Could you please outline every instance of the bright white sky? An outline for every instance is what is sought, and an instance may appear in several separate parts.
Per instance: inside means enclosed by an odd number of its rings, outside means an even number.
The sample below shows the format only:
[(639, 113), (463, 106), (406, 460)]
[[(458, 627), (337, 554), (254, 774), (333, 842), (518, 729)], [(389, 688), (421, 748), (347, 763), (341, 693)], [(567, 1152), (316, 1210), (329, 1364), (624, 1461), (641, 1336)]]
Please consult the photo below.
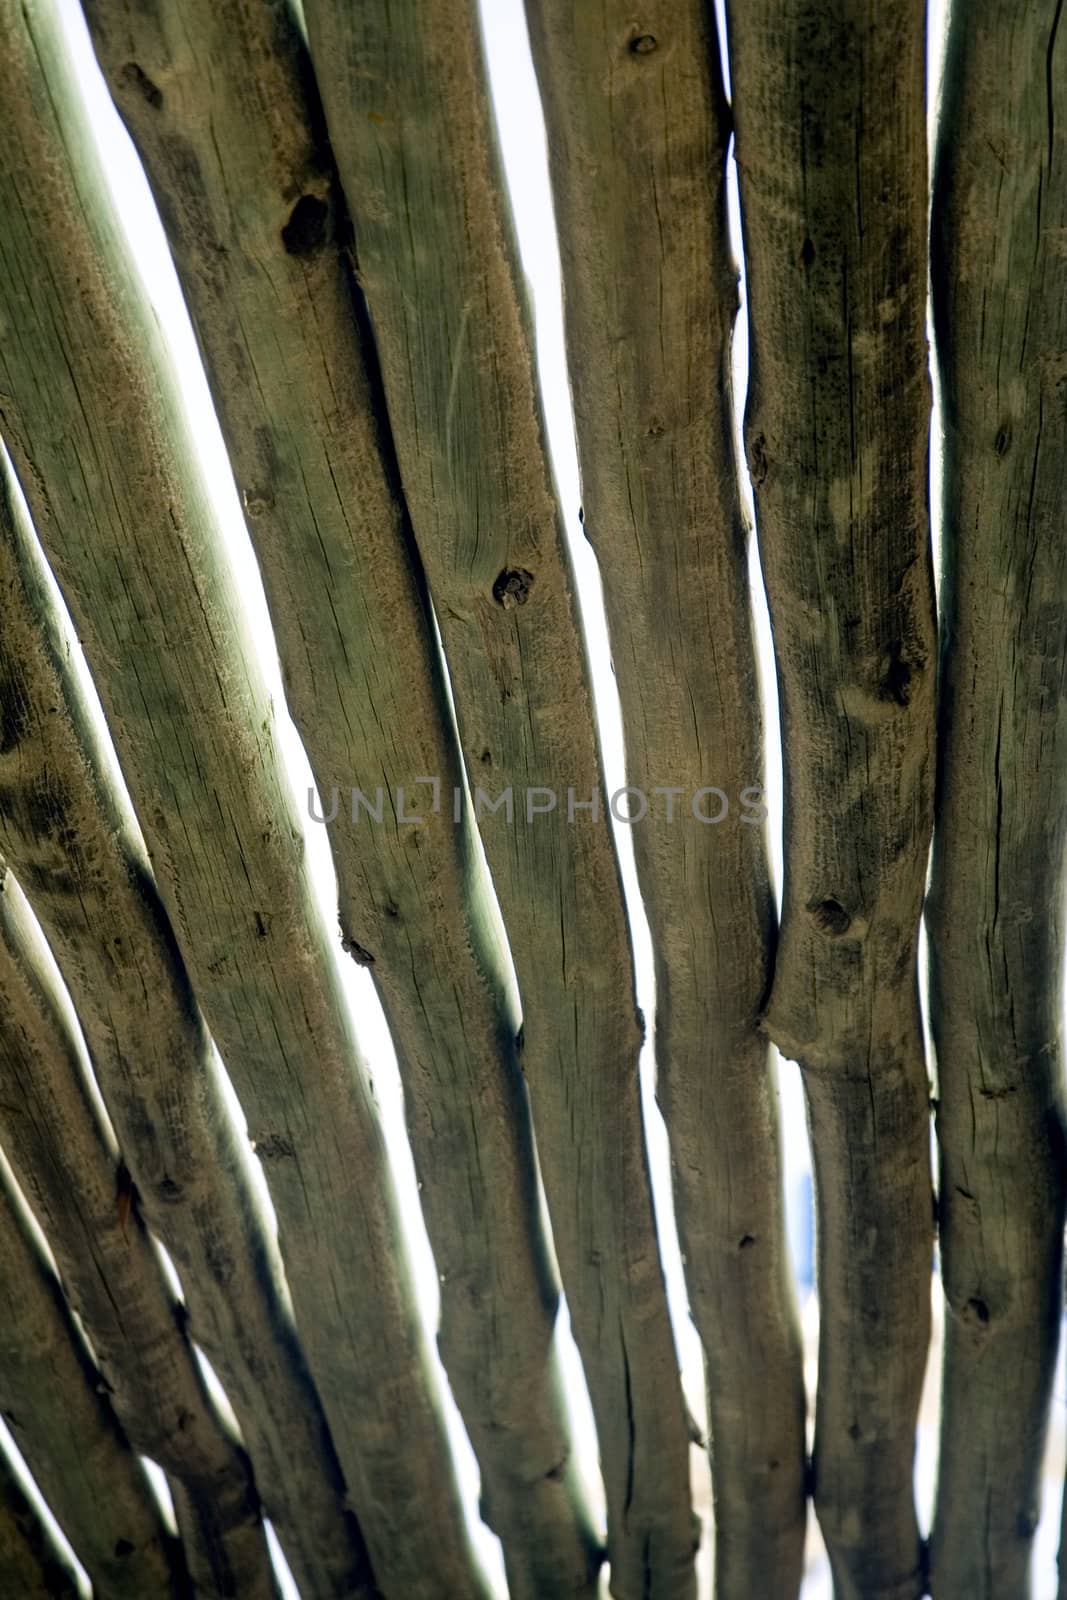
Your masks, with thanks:
[[(494, 98), (522, 257), (534, 303), (539, 361), (549, 438), (562, 504), (566, 513), (593, 669), (609, 792), (625, 783), (621, 725), (596, 563), (577, 521), (580, 488), (564, 353), (558, 262), (540, 109), (520, 0), (480, 0)], [(58, 0), (130, 244), (170, 343), (197, 442), (209, 475), (267, 678), (278, 703), (283, 699), (276, 655), (262, 588), (192, 334), (160, 225), (136, 156), (107, 96), (92, 56), (77, 0)], [(431, 1335), (437, 1317), (437, 1278), (420, 1213), (392, 1047), (369, 975), (342, 956), (338, 942), (337, 960), (381, 1102), (407, 1226), (422, 1309)], [(686, 1392), (695, 1417), (705, 1416), (699, 1343), (688, 1317), (671, 1200), (666, 1135), (652, 1096), (652, 1040), (642, 1062), (642, 1085), (665, 1264)], [(751, 578), (764, 690), (772, 862), (777, 884), (781, 881), (781, 767), (769, 624), (753, 545)], [(785, 1063), (781, 1072), (786, 1185), (792, 1232), (799, 1241), (804, 1231), (800, 1207), (811, 1174), (803, 1105), (797, 1069)], [(439, 1373), (472, 1524), (485, 1564), (501, 1597), (505, 1592), (500, 1547), (477, 1517), (478, 1472), (443, 1373)], [(648, 928), (637, 887), (629, 829), (618, 824), (617, 836), (636, 947), (639, 999), (647, 1019), (654, 1017), (654, 985)], [(1053, 1597), (1063, 1443), (1057, 1432), (1039, 1541), (1035, 1600)], [(563, 1314), (563, 1344), (582, 1460), (594, 1500), (601, 1505), (592, 1422), (580, 1366)], [(307, 829), (324, 916), (336, 919), (335, 884), (325, 829)], [(920, 1437), (918, 1480), (924, 1515), (928, 1515), (934, 1464), (936, 1413), (932, 1409)], [(301, 815), (311, 778), (302, 747), (290, 723), (284, 749)], [(747, 324), (742, 308), (734, 344), (734, 386), (740, 411), (747, 384)], [(829, 1574), (815, 1542), (802, 1600), (830, 1600)], [(943, 41), (944, 0), (931, 0), (931, 58), (939, 64)], [(736, 249), (740, 256), (736, 180), (731, 161), (730, 208)], [(694, 1450), (698, 1498), (706, 1502), (706, 1458)], [(705, 1539), (702, 1591), (710, 1594), (709, 1541)], [(805, 1326), (814, 1333), (817, 1310), (809, 1297), (804, 1310)], [(939, 438), (934, 437), (933, 472), (939, 474)], [(297, 1592), (284, 1572), (287, 1600)], [(1063, 1395), (1062, 1369), (1056, 1398)]]

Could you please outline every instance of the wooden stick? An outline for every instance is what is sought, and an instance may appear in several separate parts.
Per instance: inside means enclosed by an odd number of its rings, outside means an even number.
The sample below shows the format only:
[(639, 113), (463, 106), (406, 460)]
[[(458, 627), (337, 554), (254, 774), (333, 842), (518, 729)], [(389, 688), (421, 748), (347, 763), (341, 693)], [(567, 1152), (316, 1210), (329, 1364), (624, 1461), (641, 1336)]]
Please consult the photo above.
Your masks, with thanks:
[[(732, 438), (729, 361), (738, 284), (726, 233), (724, 177), (729, 127), (713, 13), (697, 0), (643, 10), (639, 27), (625, 4), (581, 8), (563, 0), (526, 0), (532, 45), (545, 108), (555, 209), (562, 259), (567, 340), (582, 478), (584, 527), (600, 562), (627, 743), (627, 780), (652, 798), (658, 786), (678, 785), (670, 816), (662, 793), (632, 834), (656, 960), (658, 1091), (671, 1138), (675, 1196), (690, 1302), (705, 1347), (715, 1514), (715, 1590), (720, 1597), (796, 1597), (802, 1569), (805, 1517), (804, 1388), (784, 1229), (776, 1088), (758, 1023), (770, 980), (775, 920), (758, 802), (763, 770), (758, 688), (748, 598), (745, 531)], [(697, 821), (690, 796), (707, 785), (703, 814), (727, 813), (716, 826)]]
[(148, 1595), (186, 1600), (191, 1595), (179, 1545), (166, 1531), (143, 1468), (120, 1427), (106, 1395), (108, 1385), (95, 1366), (73, 1321), (57, 1279), (44, 1255), (6, 1162), (0, 1157), (0, 1410), (40, 1489), (103, 1600), (142, 1600)]
[(814, 1500), (831, 1559), (837, 1600), (913, 1600), (923, 1583), (912, 1483), (915, 1425), (928, 1339), (932, 1230), (928, 1098), (917, 984), (916, 949), (933, 805), (934, 613), (927, 507), (928, 379), (925, 334), (926, 271), (925, 24), (923, 0), (896, 0), (875, 9), (856, 0), (800, 0), (786, 9), (767, 0), (729, 6), (730, 54), (750, 318), (750, 380), (745, 432), (777, 659), (785, 771), (785, 879), (782, 926), (767, 1017), (768, 1034), (805, 1075), (816, 1177), (821, 1328), (814, 1464)]
[[(532, 1134), (500, 952), (479, 900), (487, 891), (467, 823), (456, 827), (452, 800), (464, 779), (421, 573), (392, 459), (392, 447), (350, 259), (350, 231), (301, 30), (287, 8), (192, 0), (146, 8), (126, 0), (93, 0), (88, 15), (100, 60), (155, 188), (200, 343), (267, 589), (291, 709), (309, 754), (327, 814), (338, 791), (338, 817), (329, 827), (346, 944), (374, 977), (397, 1047), (423, 1207), (441, 1281), (441, 1352), (482, 1470), (482, 1512), (502, 1542), (512, 1598), (589, 1593), (597, 1563), (572, 1461), (552, 1342), (558, 1294), (540, 1217)], [(391, 796), (382, 822), (351, 821), (351, 789), (362, 788), (372, 800), (380, 784)], [(394, 805), (398, 785), (425, 822), (398, 824)], [(427, 775), (439, 780), (439, 810), (433, 804)]]
[[(1, 429), (7, 436), (40, 533), (87, 650), (168, 911), (200, 1002), (243, 1102), (270, 1185), (299, 1330), (378, 1578), (403, 1594), (482, 1595), (417, 1310), (376, 1106), (348, 1019), (338, 968), (311, 890), (298, 816), (276, 753), (274, 716), (151, 304), (131, 267), (51, 2), (0, 0), (0, 316), (20, 337), (5, 339), (0, 357)], [(360, 1552), (339, 1523), (327, 1532), (342, 1594)]]
[[(239, 1148), (206, 1028), (196, 1004), (113, 759), (102, 747), (70, 658), (71, 641), (58, 613), (41, 554), (5, 461), (0, 479), (0, 578), (5, 620), (0, 639), (0, 713), (7, 731), (0, 754), (0, 845), (26, 883), (74, 1000), (128, 1172), (127, 1210), (136, 1188), (136, 1215), (143, 1215), (176, 1261), (191, 1320), (190, 1336), (200, 1343), (227, 1389), (255, 1467), (257, 1486), (299, 1582), (324, 1595), (372, 1583), (357, 1529), (348, 1529), (340, 1467), (285, 1304), (281, 1268), (252, 1189), (247, 1152)], [(49, 1089), (58, 1102), (46, 1121), (16, 1119), (23, 1136), (63, 1127), (62, 1146), (70, 1149), (80, 1135), (86, 1166), (105, 1159), (67, 1053), (45, 1048), (21, 1094)], [(90, 1255), (74, 1249), (74, 1265), (92, 1269), (87, 1287), (96, 1316), (85, 1313), (96, 1340), (102, 1340), (111, 1301)], [(116, 1225), (115, 1166), (97, 1180), (103, 1224)], [(125, 1323), (119, 1295), (111, 1351), (120, 1367)], [(132, 1271), (124, 1222), (112, 1271)], [(26, 1192), (37, 1164), (31, 1149), (22, 1164), (9, 1150)], [(187, 1395), (176, 1411), (195, 1410)]]
[(1028, 1596), (1034, 1530), (1040, 1513), (1042, 1460), (1062, 1312), (1065, 1140), (1062, 1050), (1063, 912), (1067, 723), (1062, 664), (1067, 651), (1064, 382), (1067, 378), (1067, 266), (1063, 251), (1067, 149), (1059, 119), (1067, 110), (1067, 41), (1055, 10), (983, 0), (951, 14), (935, 169), (931, 270), (945, 426), (939, 799), (929, 906), (931, 1022), (937, 1055), (942, 1269), (947, 1308), (937, 1506), (931, 1545), (931, 1584), (939, 1597)]
[(0, 1140), (17, 1178), (49, 1240), (72, 1305), (82, 1319), (118, 1419), (136, 1452), (157, 1462), (170, 1476), (191, 1577), (202, 1596), (273, 1596), (274, 1580), (248, 1464), (229, 1436), (210, 1402), (154, 1247), (136, 1210), (129, 1207), (128, 1173), (117, 1157), (91, 1093), (89, 1064), (68, 1003), (64, 1004), (43, 940), (14, 878), (0, 859)]
[[(612, 1593), (621, 1597), (691, 1595), (694, 1525), (689, 1505), (687, 1428), (656, 1240), (638, 1091), (640, 1024), (634, 1008), (631, 948), (613, 843), (604, 813), (567, 820), (567, 789), (586, 802), (602, 782), (591, 695), (568, 555), (544, 445), (531, 341), (487, 94), (476, 7), (470, 0), (350, 6), (316, 1), (304, 7), (333, 144), (354, 218), (358, 272), (372, 315), (404, 488), (444, 638), (468, 769), (493, 800), (512, 790), (513, 814), (482, 812), (482, 833), (511, 943), (523, 1003), (523, 1053), (558, 1258), (594, 1407), (607, 1492)], [(555, 791), (556, 815), (526, 812), (549, 801), (526, 788)]]
[(0, 1449), (0, 1592), (26, 1600), (80, 1600), (80, 1591), (76, 1575), (68, 1557), (52, 1530), (31, 1502), (4, 1451)]

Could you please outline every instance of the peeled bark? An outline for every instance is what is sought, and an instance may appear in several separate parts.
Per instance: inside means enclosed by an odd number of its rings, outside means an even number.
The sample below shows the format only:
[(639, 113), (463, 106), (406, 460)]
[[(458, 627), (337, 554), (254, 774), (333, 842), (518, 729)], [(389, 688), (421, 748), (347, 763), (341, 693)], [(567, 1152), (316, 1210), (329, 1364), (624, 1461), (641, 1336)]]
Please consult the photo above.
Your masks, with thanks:
[[(5, 613), (0, 652), (0, 845), (28, 890), (70, 991), (121, 1149), (133, 1210), (147, 1221), (173, 1257), (183, 1284), (192, 1337), (201, 1345), (224, 1384), (255, 1467), (257, 1487), (298, 1581), (314, 1593), (344, 1592), (372, 1582), (356, 1528), (349, 1528), (338, 1459), (284, 1299), (282, 1274), (225, 1101), (211, 1044), (115, 768), (94, 728), (92, 712), (69, 659), (69, 638), (59, 616), (39, 549), (6, 463), (0, 481), (0, 589)], [(89, 1139), (85, 1104), (63, 1059), (47, 1052), (24, 1092), (48, 1082), (59, 1103), (46, 1126), (66, 1128), (61, 1143)], [(90, 1254), (82, 1259), (101, 1319), (111, 1306)], [(115, 1171), (99, 1208), (115, 1232)], [(95, 1339), (104, 1330), (82, 1306)], [(19, 1180), (28, 1189), (30, 1150)]]
[[(689, 1506), (687, 1428), (656, 1240), (640, 1108), (637, 1064), (641, 1031), (634, 1004), (631, 952), (617, 864), (606, 818), (562, 815), (569, 785), (581, 801), (603, 787), (593, 708), (569, 560), (544, 443), (530, 333), (487, 95), (475, 6), (467, 0), (351, 7), (317, 2), (304, 7), (331, 135), (355, 224), (357, 269), (372, 315), (404, 490), (441, 626), (468, 769), (494, 799), (511, 787), (516, 814), (482, 812), (482, 835), (512, 947), (523, 1006), (523, 1054), (557, 1253), (595, 1413), (607, 1494), (612, 1592), (621, 1597), (691, 1595), (694, 1523)], [(527, 820), (526, 787), (553, 787), (561, 809)]]
[(917, 985), (916, 946), (932, 818), (935, 643), (926, 477), (930, 393), (926, 359), (925, 16), (921, 0), (898, 0), (875, 9), (856, 0), (799, 0), (785, 12), (770, 0), (746, 0), (729, 8), (731, 65), (751, 334), (746, 443), (776, 652), (785, 768), (785, 878), (782, 926), (766, 1020), (768, 1035), (803, 1070), (816, 1180), (821, 1331), (813, 1472), (815, 1505), (829, 1552), (838, 1600), (912, 1600), (924, 1587), (912, 1481), (916, 1419), (928, 1339), (932, 1219), (927, 1086)]
[[(200, 345), (264, 578), (290, 707), (302, 735), (328, 816), (339, 790), (337, 818), (329, 827), (345, 942), (372, 973), (396, 1043), (423, 1209), (441, 1281), (441, 1353), (482, 1469), (483, 1515), (501, 1539), (513, 1600), (591, 1592), (596, 1562), (577, 1486), (552, 1345), (558, 1294), (540, 1220), (532, 1134), (500, 954), (480, 900), (487, 894), (468, 828), (453, 822), (452, 796), (463, 775), (423, 582), (397, 477), (364, 313), (352, 271), (349, 226), (301, 31), (288, 6), (94, 0), (87, 13), (102, 66), (154, 186)], [(351, 787), (373, 796), (379, 784), (426, 819), (416, 827), (399, 823), (391, 804), (382, 822), (350, 819)], [(440, 811), (430, 811), (429, 776), (440, 783)]]
[(0, 1141), (23, 1191), (48, 1238), (72, 1306), (82, 1319), (115, 1413), (134, 1450), (159, 1464), (169, 1477), (191, 1579), (204, 1600), (241, 1594), (266, 1600), (276, 1592), (248, 1462), (228, 1434), (209, 1399), (156, 1252), (139, 1216), (129, 1206), (123, 1172), (91, 1091), (88, 1059), (25, 899), (0, 858)]
[(125, 1437), (106, 1396), (107, 1385), (88, 1354), (54, 1274), (45, 1257), (6, 1164), (0, 1156), (0, 1411), (46, 1500), (91, 1579), (98, 1600), (189, 1600), (191, 1593), (180, 1547), (165, 1529), (143, 1467)]
[(1067, 371), (1066, 144), (1059, 119), (1067, 110), (1067, 40), (1057, 32), (1060, 8), (983, 1), (954, 12), (949, 33), (935, 173), (931, 267), (944, 425), (944, 501), (938, 809), (929, 905), (931, 1022), (937, 1057), (942, 1271), (947, 1307), (937, 1505), (931, 1545), (931, 1584), (939, 1600), (1029, 1596), (1033, 1536), (1040, 1512), (1042, 1462), (1062, 1310), (1065, 1147), (1062, 1035), (1067, 758), (1067, 519), (1067, 431), (1062, 404)]
[(19, 1479), (4, 1453), (0, 1449), (0, 1592), (24, 1600), (79, 1600), (78, 1581), (67, 1555), (24, 1491)]
[[(40, 533), (85, 645), (171, 921), (197, 995), (240, 1096), (271, 1188), (298, 1327), (379, 1583), (397, 1594), (481, 1596), (485, 1583), (473, 1556), (417, 1310), (376, 1105), (349, 1021), (334, 952), (314, 902), (297, 814), (275, 748), (274, 717), (152, 308), (130, 264), (51, 4), (3, 0), (0, 11), (0, 311), (8, 330), (0, 351), (0, 429), (8, 439)], [(328, 1593), (344, 1593), (357, 1582), (361, 1549), (339, 1522), (325, 1531), (332, 1571)]]
[[(627, 742), (627, 780), (652, 798), (657, 786), (685, 786), (670, 815), (662, 796), (632, 834), (656, 962), (658, 1092), (671, 1140), (675, 1198), (689, 1297), (705, 1350), (716, 1536), (715, 1591), (723, 1597), (795, 1597), (800, 1583), (805, 1528), (804, 1389), (783, 1222), (776, 1088), (758, 1022), (769, 984), (775, 928), (763, 829), (751, 802), (763, 779), (760, 716), (730, 402), (730, 338), (738, 291), (726, 230), (724, 180), (728, 122), (712, 8), (693, 0), (644, 8), (638, 26), (624, 4), (586, 8), (562, 0), (526, 0), (533, 50), (543, 98), (564, 284), (564, 308), (582, 484), (584, 528), (599, 558)], [(698, 822), (689, 794), (706, 786), (722, 792), (729, 810), (718, 826)], [(698, 808), (712, 816), (724, 803), (713, 793)]]

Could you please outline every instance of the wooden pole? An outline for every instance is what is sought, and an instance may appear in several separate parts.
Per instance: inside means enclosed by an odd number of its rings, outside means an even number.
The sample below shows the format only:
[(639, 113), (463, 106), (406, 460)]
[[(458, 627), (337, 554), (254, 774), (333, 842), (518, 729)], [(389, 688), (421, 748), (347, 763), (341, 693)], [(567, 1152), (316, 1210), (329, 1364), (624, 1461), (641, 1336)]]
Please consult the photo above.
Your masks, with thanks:
[(510, 939), (523, 1006), (522, 1063), (528, 1081), (557, 1256), (595, 1413), (607, 1495), (612, 1593), (624, 1600), (691, 1596), (695, 1527), (689, 1502), (687, 1425), (658, 1252), (639, 1100), (638, 1068), (641, 1028), (634, 1006), (632, 956), (618, 869), (602, 796), (598, 821), (586, 810), (568, 821), (568, 789), (582, 803), (603, 787), (591, 691), (565, 538), (546, 453), (528, 318), (495, 142), (474, 0), (346, 5), (318, 0), (305, 5), (313, 59), (355, 228), (357, 272), (371, 311), (404, 491), (444, 639), (468, 770), (499, 811), (481, 810), (482, 837)]
[[(577, 1481), (552, 1342), (559, 1293), (541, 1218), (530, 1115), (514, 1042), (517, 1028), (501, 954), (483, 902), (490, 893), (465, 813), (456, 824), (453, 799), (464, 778), (423, 579), (397, 477), (372, 344), (351, 262), (351, 232), (300, 27), (288, 8), (179, 0), (149, 8), (123, 0), (93, 0), (88, 15), (101, 63), (154, 186), (200, 344), (266, 586), (290, 706), (309, 754), (327, 816), (337, 796), (337, 816), (327, 830), (337, 874), (344, 941), (377, 984), (397, 1051), (423, 1209), (440, 1279), (440, 1350), (481, 1468), (483, 1515), (501, 1539), (512, 1598), (590, 1594), (599, 1560)], [(352, 788), (383, 795), (382, 817), (351, 817)], [(397, 821), (397, 788), (422, 822)], [(147, 95), (131, 61), (156, 89)]]
[(0, 1592), (28, 1600), (80, 1600), (80, 1590), (75, 1572), (53, 1531), (36, 1510), (6, 1454), (0, 1449)]
[[(462, 1600), (486, 1589), (472, 1551), (418, 1313), (377, 1109), (349, 1020), (330, 938), (314, 903), (298, 816), (275, 747), (275, 720), (152, 307), (131, 267), (51, 0), (1, 0), (0, 16), (0, 316), (20, 333), (0, 349), (0, 418), (41, 537), (86, 648), (167, 909), (197, 994), (242, 1101), (272, 1193), (297, 1324), (379, 1583), (412, 1597), (444, 1590)], [(360, 1551), (338, 1523), (321, 1531), (335, 1563), (330, 1592), (346, 1593)]]
[(85, 1048), (23, 894), (0, 858), (0, 1141), (21, 1187), (49, 1241), (71, 1304), (82, 1320), (118, 1420), (136, 1452), (155, 1461), (168, 1474), (189, 1569), (199, 1595), (221, 1599), (236, 1592), (267, 1600), (275, 1593), (273, 1575), (248, 1462), (222, 1424), (208, 1396), (154, 1246), (131, 1199), (128, 1178), (94, 1100)]
[(750, 374), (745, 433), (777, 662), (785, 776), (785, 875), (782, 925), (765, 1025), (772, 1040), (801, 1067), (808, 1102), (817, 1197), (820, 1340), (813, 1474), (815, 1506), (829, 1551), (837, 1600), (914, 1600), (923, 1590), (922, 1563), (912, 1484), (916, 1419), (928, 1342), (932, 1233), (928, 1099), (915, 958), (933, 809), (935, 632), (927, 505), (929, 386), (925, 332), (927, 207), (924, 7), (921, 0), (886, 3), (744, 0), (728, 7), (731, 70), (750, 321)]
[[(298, 1581), (311, 1590), (350, 1592), (372, 1582), (359, 1533), (349, 1522), (339, 1464), (287, 1307), (280, 1263), (252, 1187), (248, 1151), (239, 1148), (216, 1061), (113, 758), (103, 747), (72, 662), (69, 629), (62, 622), (39, 548), (6, 461), (0, 479), (0, 588), (4, 596), (4, 626), (0, 634), (0, 712), (5, 730), (0, 760), (0, 846), (29, 891), (73, 999), (126, 1168), (126, 1208), (149, 1224), (173, 1257), (183, 1285), (192, 1337), (203, 1348), (227, 1391), (255, 1468), (257, 1487)], [(26, 1088), (50, 1089), (58, 1102), (44, 1123), (19, 1121), (18, 1128), (62, 1129), (65, 1149), (80, 1140), (99, 1156), (67, 1050), (43, 1049)], [(17, 1170), (24, 1189), (36, 1163), (30, 1150)], [(116, 1221), (114, 1170), (105, 1215), (111, 1229)], [(92, 1267), (92, 1257), (74, 1248), (75, 1258)], [(96, 1308), (105, 1318), (111, 1301), (106, 1295)]]
[(45, 1499), (89, 1575), (99, 1600), (142, 1600), (150, 1594), (164, 1600), (190, 1600), (191, 1592), (180, 1546), (167, 1532), (144, 1470), (117, 1421), (107, 1396), (107, 1385), (90, 1356), (35, 1232), (6, 1162), (0, 1154), (0, 1410)]
[(1030, 1595), (1033, 1536), (1040, 1512), (1043, 1452), (1062, 1313), (1065, 1174), (1062, 1014), (1067, 713), (1063, 677), (1067, 640), (1067, 552), (1064, 387), (1067, 377), (1067, 262), (1064, 258), (1067, 88), (1067, 38), (1058, 29), (1059, 9), (983, 1), (951, 11), (935, 166), (931, 267), (944, 437), (938, 812), (929, 905), (931, 1022), (938, 1066), (939, 1207), (946, 1325), (937, 1501), (931, 1546), (931, 1583), (946, 1600)]
[[(622, 3), (587, 8), (562, 0), (526, 0), (531, 38), (546, 116), (586, 531), (599, 560), (627, 742), (627, 779), (651, 799), (650, 815), (632, 833), (656, 962), (658, 1095), (670, 1134), (675, 1199), (690, 1301), (705, 1350), (715, 1522), (715, 1586), (721, 1600), (796, 1596), (806, 1533), (804, 1387), (783, 1220), (776, 1089), (758, 1019), (770, 983), (775, 931), (763, 829), (755, 805), (763, 777), (759, 698), (748, 598), (745, 530), (732, 435), (730, 345), (738, 283), (725, 228), (725, 164), (729, 125), (712, 9), (696, 0), (634, 13)], [(698, 811), (720, 822), (698, 822), (691, 796), (705, 788)], [(680, 787), (671, 803), (657, 787)]]

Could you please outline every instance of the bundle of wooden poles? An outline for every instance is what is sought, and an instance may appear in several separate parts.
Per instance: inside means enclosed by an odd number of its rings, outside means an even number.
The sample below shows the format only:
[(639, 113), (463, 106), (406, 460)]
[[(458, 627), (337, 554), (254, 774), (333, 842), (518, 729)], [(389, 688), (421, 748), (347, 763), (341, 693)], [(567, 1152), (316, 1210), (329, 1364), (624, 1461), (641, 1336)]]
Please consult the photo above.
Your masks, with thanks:
[[(797, 1600), (811, 1501), (841, 1600), (1024, 1600), (1063, 1305), (1062, 872), (1067, 776), (1067, 33), (1053, 0), (954, 0), (932, 157), (923, 0), (727, 0), (725, 34), (709, 0), (525, 0), (548, 141), (586, 535), (599, 561), (632, 786), (742, 791), (764, 782), (742, 477), (750, 475), (774, 645), (785, 783), (783, 905), (776, 915), (763, 828), (651, 814), (632, 834), (656, 967), (655, 1055), (690, 1308), (706, 1358), (708, 1453), (693, 1448), (664, 1286), (641, 1108), (633, 942), (608, 818), (472, 808), (472, 788), (603, 792), (602, 758), (567, 525), (549, 461), (527, 299), (472, 0), (85, 0), (93, 46), (152, 187), (190, 313), (269, 606), (288, 706), (272, 699), (166, 342), (122, 228), (69, 49), (69, 0), (0, 0), (0, 929), (0, 1414), (98, 1597), (275, 1596), (267, 1518), (304, 1600), (486, 1597), (419, 1313), (379, 1109), (341, 980), (349, 958), (367, 968), (389, 1023), (440, 1297), (439, 1353), (481, 1473), (481, 1517), (500, 1540), (511, 1600), (592, 1599), (606, 1567), (616, 1600), (695, 1597), (692, 1468), (711, 1475), (718, 1600)], [(802, 1070), (815, 1170), (820, 1336), (812, 1438), (784, 1222), (773, 1045)], [(329, 827), (338, 919), (320, 912), (278, 729), (289, 711), (319, 786), (422, 793), (421, 822), (339, 818)], [(73, 1595), (75, 1572), (10, 1453), (0, 1455), (0, 1596)], [(912, 1477), (936, 1235), (946, 1314), (936, 1511), (921, 1538)], [(555, 1328), (562, 1286), (591, 1401), (607, 1510), (605, 1543), (578, 1473)], [(729, 373), (739, 277), (725, 207), (730, 141), (737, 159), (748, 307), (749, 383), (740, 460)], [(930, 537), (931, 366), (939, 377), (943, 450), (938, 602)], [(925, 898), (932, 1053), (924, 1042), (918, 949)], [(141, 1459), (166, 1474), (177, 1533)], [(278, 1226), (257, 1197), (254, 1147)]]

